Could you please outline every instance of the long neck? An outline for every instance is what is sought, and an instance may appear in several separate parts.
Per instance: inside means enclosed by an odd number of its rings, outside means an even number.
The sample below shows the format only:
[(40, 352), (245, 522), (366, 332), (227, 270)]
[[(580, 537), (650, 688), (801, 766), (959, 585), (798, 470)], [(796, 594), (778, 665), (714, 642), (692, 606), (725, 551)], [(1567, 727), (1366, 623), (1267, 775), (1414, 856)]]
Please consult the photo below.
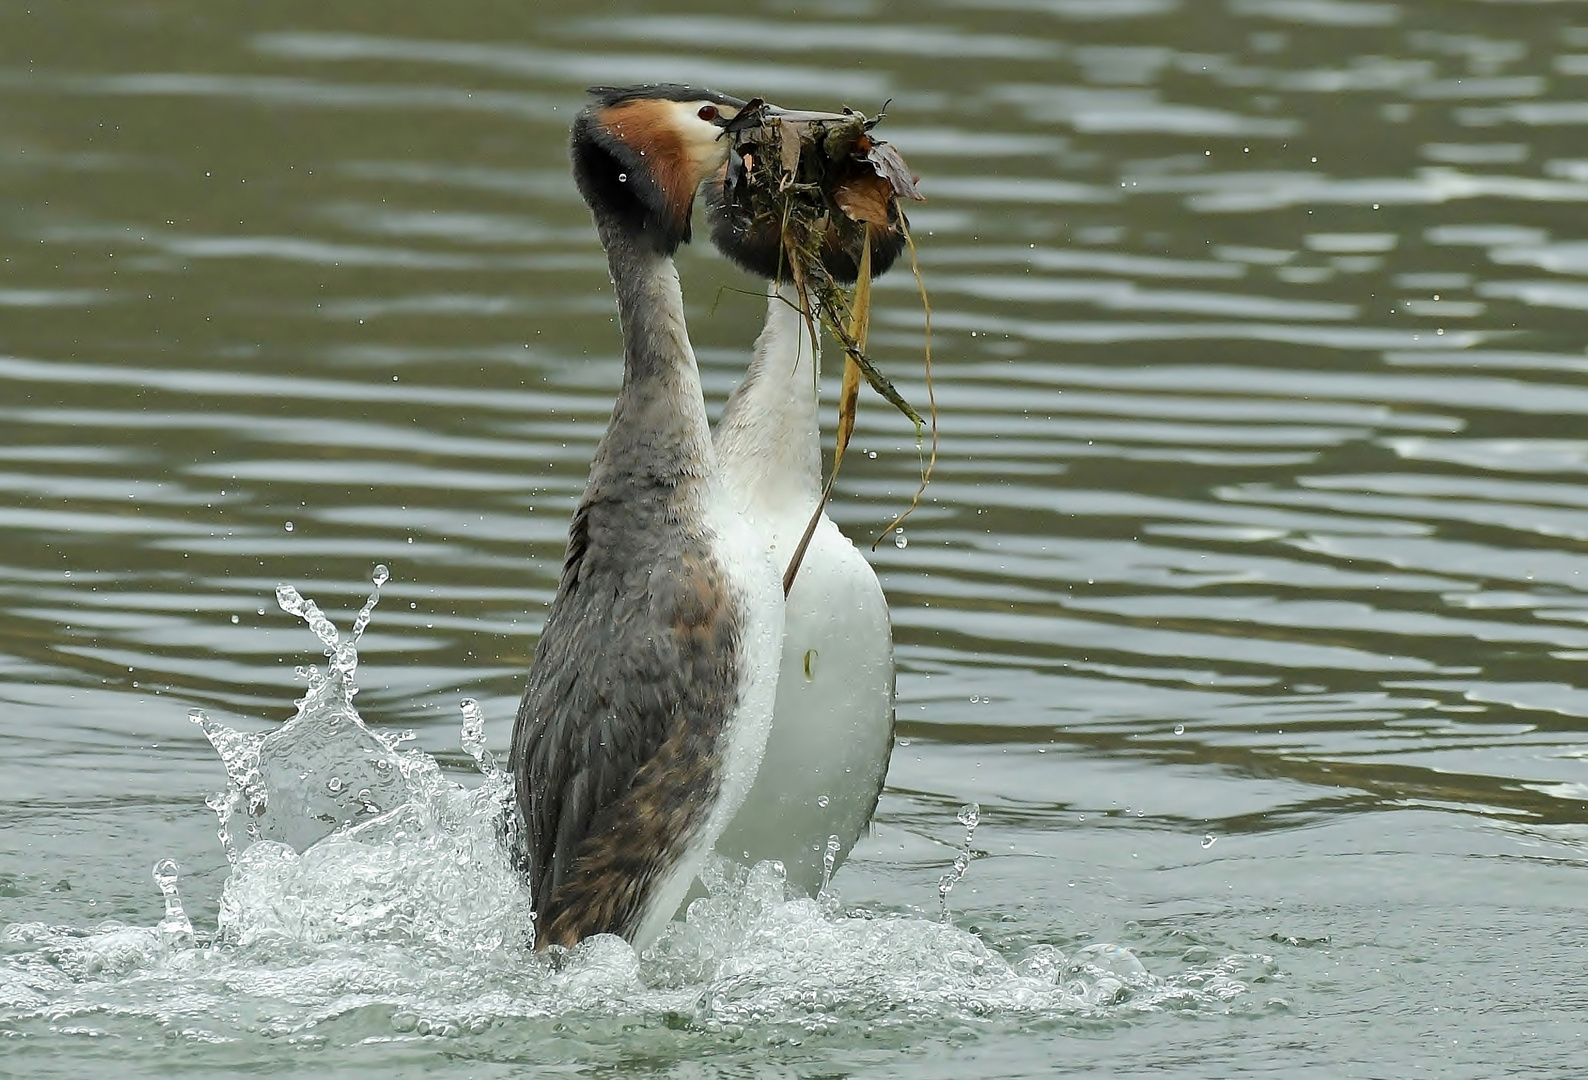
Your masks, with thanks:
[(588, 497), (615, 494), (614, 489), (673, 487), (709, 478), (716, 466), (695, 357), (687, 335), (681, 290), (673, 259), (639, 238), (616, 228), (601, 228), (617, 298), (625, 348), (624, 379), (610, 423), (595, 453)]
[(726, 482), (743, 503), (811, 513), (820, 495), (821, 461), (815, 350), (805, 318), (799, 310), (797, 291), (789, 284), (769, 293), (766, 323), (756, 342), (752, 361), (745, 378), (728, 402), (716, 435), (717, 451)]

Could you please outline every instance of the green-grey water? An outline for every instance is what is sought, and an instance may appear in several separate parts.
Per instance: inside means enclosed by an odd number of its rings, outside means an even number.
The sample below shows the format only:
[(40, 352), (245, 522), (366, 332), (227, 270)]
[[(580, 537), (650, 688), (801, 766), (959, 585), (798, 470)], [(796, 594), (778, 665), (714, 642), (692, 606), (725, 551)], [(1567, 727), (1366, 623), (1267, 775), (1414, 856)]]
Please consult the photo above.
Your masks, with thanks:
[[(0, 925), (0, 1075), (508, 1076), (548, 1069), (606, 1075), (1475, 1077), (1576, 1075), (1584, 1037), (1580, 919), (1588, 814), (1588, 487), (1588, 149), (1588, 11), (1577, 4), (1454, 0), (837, 0), (809, 5), (354, 5), (15, 1), (0, 12)], [(459, 1029), (383, 1002), (300, 1016), (311, 990), (234, 958), (198, 992), (171, 960), (86, 964), (61, 943), (162, 918), (151, 865), (175, 858), (192, 921), (213, 931), (229, 869), (204, 798), (224, 777), (189, 708), (259, 731), (288, 717), (317, 644), (273, 599), (291, 581), (346, 624), (379, 561), (394, 572), (362, 648), (360, 709), (374, 727), (402, 730), (461, 779), (457, 702), (478, 697), (500, 751), (560, 561), (566, 524), (621, 374), (606, 264), (566, 169), (565, 132), (587, 84), (682, 80), (797, 106), (879, 108), (931, 201), (910, 211), (931, 303), (941, 459), (921, 508), (872, 555), (894, 611), (900, 736), (876, 826), (835, 881), (845, 913), (881, 924), (853, 990), (641, 971), (673, 997), (571, 995), (530, 1018), (510, 991)], [(1169, 990), (1146, 1006), (1036, 1007), (992, 981), (957, 983), (887, 959), (894, 916), (922, 949), (972, 801), (981, 805), (974, 860), (950, 897), (954, 927), (1013, 965), (1043, 946), (1123, 945)], [(741, 373), (764, 306), (750, 283), (699, 242), (680, 258), (691, 326), (713, 415)], [(869, 399), (831, 512), (869, 544), (915, 492), (922, 456), (906, 421)], [(872, 344), (908, 397), (924, 403), (920, 299), (904, 271), (880, 280)], [(754, 1002), (746, 1022), (702, 1022), (726, 999)]]

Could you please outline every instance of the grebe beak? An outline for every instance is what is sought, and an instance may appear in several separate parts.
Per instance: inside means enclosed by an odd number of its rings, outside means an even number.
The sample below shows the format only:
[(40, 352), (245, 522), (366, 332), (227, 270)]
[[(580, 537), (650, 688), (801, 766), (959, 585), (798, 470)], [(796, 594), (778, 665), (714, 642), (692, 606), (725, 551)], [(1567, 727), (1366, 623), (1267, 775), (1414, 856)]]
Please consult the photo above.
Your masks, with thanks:
[(725, 133), (733, 134), (775, 119), (799, 123), (840, 120), (846, 119), (855, 114), (847, 111), (841, 113), (784, 109), (757, 97), (746, 103), (735, 116), (722, 125)]

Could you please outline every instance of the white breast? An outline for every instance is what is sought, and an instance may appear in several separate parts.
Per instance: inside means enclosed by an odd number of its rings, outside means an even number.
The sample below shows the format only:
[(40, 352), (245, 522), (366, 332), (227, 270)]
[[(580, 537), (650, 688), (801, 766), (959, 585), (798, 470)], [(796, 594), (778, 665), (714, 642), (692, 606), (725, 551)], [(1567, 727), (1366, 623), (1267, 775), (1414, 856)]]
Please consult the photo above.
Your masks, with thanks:
[(823, 516), (787, 601), (782, 659), (772, 729), (761, 768), (745, 802), (717, 844), (719, 851), (746, 864), (775, 858), (783, 863), (791, 884), (813, 894), (823, 883), (824, 857), (831, 838), (836, 838), (833, 867), (842, 862), (868, 824), (884, 779), (893, 738), (893, 662), (890, 619), (884, 594), (866, 558)]
[[(806, 552), (786, 606), (782, 655), (771, 734), (755, 784), (716, 847), (723, 854), (746, 863), (774, 859), (784, 863), (790, 882), (811, 893), (821, 886), (829, 838), (836, 838), (834, 867), (843, 860), (869, 821), (886, 770), (893, 734), (893, 667), (891, 627), (885, 598), (869, 562), (824, 515)], [(819, 501), (821, 460), (815, 384), (815, 357), (790, 287), (773, 296), (749, 375), (728, 406), (715, 438), (722, 477), (758, 538), (780, 568), (786, 566)]]

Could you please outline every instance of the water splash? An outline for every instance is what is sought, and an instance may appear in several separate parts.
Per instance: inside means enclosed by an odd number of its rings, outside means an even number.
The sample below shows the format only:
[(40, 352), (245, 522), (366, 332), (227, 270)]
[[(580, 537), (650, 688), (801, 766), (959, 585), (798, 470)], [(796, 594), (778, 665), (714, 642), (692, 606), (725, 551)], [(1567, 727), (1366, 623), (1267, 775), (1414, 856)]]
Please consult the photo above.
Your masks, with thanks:
[(460, 740), (462, 747), (474, 761), (480, 773), (490, 779), (500, 778), (505, 782), (505, 775), (497, 764), (495, 758), (486, 747), (485, 720), (482, 709), (475, 699), (469, 698), (460, 703), (463, 718)]
[(178, 889), (178, 865), (174, 860), (167, 858), (156, 863), (153, 869), (153, 876), (164, 897), (165, 913), (156, 930), (161, 939), (168, 947), (186, 941), (193, 940), (194, 928), (183, 908)]
[(219, 818), (223, 847), (234, 866), (241, 848), (262, 840), (276, 840), (300, 852), (339, 829), (384, 813), (408, 801), (412, 784), (436, 769), (433, 760), (418, 751), (398, 751), (399, 741), (367, 729), (352, 702), (357, 693), (358, 644), (390, 574), (386, 566), (378, 565), (372, 576), (376, 587), (358, 613), (347, 640), (312, 599), (306, 599), (291, 585), (279, 585), (276, 596), (282, 610), (303, 619), (321, 643), (329, 664), (323, 674), (317, 666), (299, 667), (296, 673), (309, 684), (293, 718), (268, 734), (246, 734), (223, 726), (196, 709), (191, 715), (218, 753), (227, 772), (229, 789), (207, 800)]
[(965, 839), (953, 862), (951, 869), (939, 879), (938, 888), (941, 907), (940, 921), (947, 923), (951, 919), (948, 904), (950, 894), (954, 888), (964, 877), (970, 863), (975, 856), (972, 847), (974, 832), (980, 821), (980, 805), (973, 802), (962, 807), (957, 816), (958, 822), (966, 827)]
[[(243, 734), (194, 711), (227, 772), (228, 788), (209, 799), (229, 861), (214, 934), (195, 930), (182, 905), (175, 861), (162, 859), (154, 869), (166, 911), (154, 928), (108, 922), (91, 931), (23, 922), (0, 933), (0, 1026), (55, 1025), (62, 1016), (91, 1017), (98, 1030), (144, 1038), (172, 1031), (207, 1041), (328, 1039), (339, 1027), (353, 1039), (410, 1037), (499, 1038), (517, 1047), (541, 1028), (513, 1034), (513, 1026), (585, 1017), (601, 1031), (602, 1017), (649, 1018), (659, 1026), (732, 1034), (754, 1023), (773, 1033), (872, 1032), (1010, 1017), (1104, 1017), (1167, 1009), (1223, 1009), (1274, 968), (1267, 957), (1235, 956), (1166, 978), (1152, 974), (1128, 949), (1105, 943), (1067, 954), (1052, 944), (1005, 950), (950, 922), (884, 911), (842, 911), (830, 889), (838, 845), (827, 844), (822, 893), (816, 900), (790, 891), (781, 864), (742, 867), (715, 857), (701, 875), (707, 892), (641, 956), (616, 937), (596, 937), (574, 949), (535, 954), (531, 901), (504, 848), (501, 828), (512, 785), (487, 748), (486, 719), (477, 700), (463, 702), (460, 741), (484, 780), (472, 790), (445, 778), (434, 760), (400, 736), (369, 731), (352, 705), (359, 639), (377, 599), (372, 594), (345, 640), (313, 602), (284, 587), (281, 606), (307, 622), (332, 660), (324, 673), (305, 671), (310, 686), (294, 717), (267, 735)], [(938, 890), (943, 906), (970, 863), (980, 809), (971, 803), (959, 812), (966, 839)]]
[(399, 941), (425, 944), (449, 955), (519, 949), (534, 925), (529, 901), (498, 840), (499, 824), (511, 787), (485, 748), (484, 716), (476, 701), (465, 701), (462, 741), (486, 780), (473, 791), (445, 779), (433, 758), (416, 748), (405, 748), (415, 735), (384, 733), (367, 728), (353, 703), (359, 658), (357, 648), (390, 573), (382, 564), (373, 571), (374, 586), (345, 639), (317, 604), (286, 584), (276, 590), (282, 610), (304, 619), (330, 660), (323, 675), (316, 666), (298, 670), (309, 686), (295, 716), (269, 734), (239, 733), (197, 711), (191, 714), (214, 746), (228, 775), (228, 788), (209, 799), (232, 870), (223, 888), (218, 924), (219, 940), (233, 947), (267, 942)]
[(825, 911), (835, 911), (838, 903), (836, 896), (831, 892), (831, 882), (842, 843), (838, 835), (829, 835), (822, 854), (823, 868), (822, 880), (817, 899)]
[(1152, 975), (1130, 949), (1108, 943), (1089, 945), (1069, 955), (1056, 946), (1040, 943), (1010, 957), (971, 933), (941, 921), (873, 912), (847, 916), (823, 911), (819, 901), (789, 893), (775, 863), (747, 869), (720, 866), (705, 878), (709, 896), (691, 903), (684, 923), (676, 923), (641, 959), (639, 975), (654, 988), (689, 987), (697, 992), (686, 1016), (703, 1030), (734, 1033), (750, 1025), (798, 1025), (804, 1032), (829, 1033), (848, 1026), (872, 1032), (922, 1016), (973, 1022), (999, 1016), (1103, 1016), (1172, 1009), (1203, 1009), (1228, 1002), (1246, 992), (1245, 978), (1261, 978), (1273, 968), (1268, 957), (1231, 957), (1171, 980)]

